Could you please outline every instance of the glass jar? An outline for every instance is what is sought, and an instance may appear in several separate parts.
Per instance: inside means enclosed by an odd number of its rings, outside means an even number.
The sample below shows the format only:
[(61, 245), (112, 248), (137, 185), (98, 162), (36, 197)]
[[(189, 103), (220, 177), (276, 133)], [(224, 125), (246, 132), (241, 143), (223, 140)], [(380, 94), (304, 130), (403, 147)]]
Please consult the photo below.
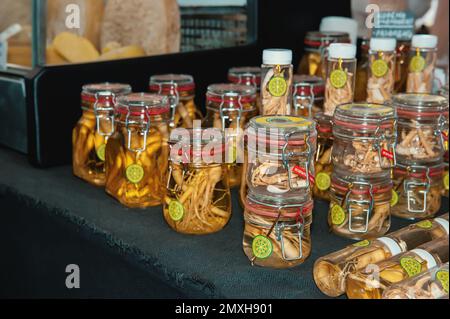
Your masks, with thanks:
[(249, 197), (265, 203), (278, 205), (302, 203), (310, 199), (314, 182), (314, 168), (313, 161), (317, 137), (314, 121), (299, 117), (289, 116), (259, 116), (250, 120), (247, 136), (248, 166), (246, 172)]
[(105, 150), (108, 139), (115, 131), (114, 110), (114, 106), (116, 102), (116, 97), (131, 93), (131, 88), (128, 84), (110, 83), (100, 83), (98, 84), (90, 84), (82, 86), (81, 103), (82, 115), (73, 130), (72, 137), (72, 149), (73, 171), (74, 175), (96, 186), (105, 186)]
[(354, 174), (367, 177), (391, 170), (396, 164), (395, 156), (396, 134), (396, 116), (394, 108), (386, 105), (372, 104), (354, 104), (344, 104), (337, 107), (333, 120), (333, 133), (334, 139), (332, 157), (334, 167), (339, 169), (349, 175)]
[(293, 74), (292, 57), (292, 51), (283, 49), (267, 49), (263, 51), (263, 63), (261, 69), (261, 77), (262, 81), (261, 86), (262, 110), (261, 115), (290, 115), (292, 111), (291, 109), (292, 97)]
[(195, 85), (193, 77), (189, 75), (179, 74), (163, 74), (161, 75), (155, 75), (150, 77), (149, 88), (149, 92), (155, 94), (160, 94), (168, 96), (171, 109), (171, 119), (170, 126), (175, 127), (192, 128), (194, 120), (202, 120), (202, 114), (197, 108), (194, 101), (195, 95)]
[(167, 143), (169, 135), (170, 108), (167, 96), (139, 93), (133, 93), (119, 98), (115, 109), (117, 128), (109, 140), (106, 149), (106, 191), (124, 205), (133, 208), (142, 208), (160, 205), (163, 201), (166, 188), (169, 152)]
[(186, 234), (207, 234), (219, 231), (227, 224), (231, 216), (231, 198), (226, 167), (223, 163), (223, 153), (224, 147), (223, 138), (217, 138), (222, 135), (221, 130), (209, 129), (205, 130), (195, 129), (188, 131), (181, 130), (178, 135), (172, 131), (170, 142), (170, 151), (169, 175), (165, 202), (163, 206), (164, 218), (171, 228), (178, 232)]
[(304, 41), (304, 47), (305, 53), (302, 57), (299, 64), (298, 73), (301, 74), (321, 77), (322, 79), (326, 79), (326, 48), (332, 43), (350, 43), (350, 39), (348, 33), (342, 32), (311, 31), (306, 33)]
[(383, 235), (390, 229), (390, 205), (392, 193), (392, 184), (389, 171), (383, 176), (373, 178), (369, 181), (357, 179), (352, 176), (342, 176), (335, 169), (332, 176), (331, 188), (330, 190), (331, 194), (330, 207), (328, 217), (328, 223), (333, 233), (345, 237), (353, 239), (364, 239), (378, 237)]
[(415, 164), (434, 163), (442, 161), (445, 149), (444, 135), (448, 128), (448, 102), (444, 97), (436, 95), (422, 94), (398, 94), (393, 97), (393, 106), (396, 108), (398, 117), (398, 139), (396, 147), (396, 157), (398, 162), (406, 165), (411, 164)]
[[(449, 154), (448, 137), (449, 133), (448, 131), (448, 127), (441, 133), (443, 134), (444, 142), (445, 153), (444, 156), (444, 171), (445, 169), (443, 180), (443, 187), (442, 196), (449, 198)], [(444, 97), (448, 100), (449, 96), (448, 91), (449, 87), (448, 83), (442, 87), (440, 93), (440, 95)]]
[(245, 221), (243, 243), (243, 250), (253, 265), (274, 268), (286, 268), (296, 266), (303, 263), (308, 257), (311, 251), (311, 239), (310, 228), (312, 221), (312, 217), (313, 201), (311, 200), (300, 205), (274, 206), (268, 205), (248, 198), (245, 204), (244, 219)]
[(367, 93), (367, 102), (382, 104), (391, 100), (391, 97), (394, 89), (395, 79), (396, 40), (392, 38), (372, 38), (370, 44), (368, 72)]
[(424, 272), (421, 274), (401, 282), (393, 285), (385, 290), (382, 296), (382, 299), (440, 299), (442, 298), (449, 299), (449, 264), (448, 262), (440, 266), (437, 266)]
[(261, 74), (261, 67), (234, 67), (228, 70), (228, 79), (230, 83), (239, 84), (255, 87), (257, 94), (256, 103), (259, 114), (262, 112), (261, 98), (260, 94)]
[(202, 123), (203, 127), (211, 127), (221, 129), (225, 134), (227, 149), (227, 154), (226, 163), (228, 163), (230, 187), (234, 187), (239, 185), (241, 181), (242, 169), (242, 163), (243, 161), (241, 152), (245, 125), (257, 114), (256, 103), (256, 88), (240, 84), (214, 84), (207, 87), (206, 104), (207, 113)]
[(321, 78), (316, 76), (300, 75), (294, 75), (293, 100), (294, 111), (293, 114), (299, 116), (311, 118), (317, 113), (323, 111), (324, 89), (324, 80)]
[(325, 87), (325, 91), (324, 112), (326, 115), (333, 116), (336, 106), (345, 103), (349, 103), (353, 102), (354, 97), (356, 65), (357, 61), (355, 57), (356, 55), (356, 47), (351, 44), (334, 43), (330, 45), (328, 49), (327, 68), (327, 75)]
[(407, 87), (406, 91), (409, 93), (432, 93), (434, 77), (434, 73), (437, 59), (437, 44), (438, 40), (436, 36), (432, 35), (426, 35), (423, 34), (419, 35), (414, 35), (412, 39), (412, 45), (409, 56), (408, 68)]
[(408, 74), (408, 59), (411, 45), (411, 41), (397, 41), (396, 60), (395, 76), (395, 80), (394, 93), (402, 93), (406, 91), (406, 86)]
[(350, 273), (354, 273), (364, 269), (371, 264), (375, 264), (388, 259), (403, 252), (417, 248), (418, 246), (436, 239), (448, 236), (449, 229), (448, 214), (444, 216), (431, 220), (425, 220), (415, 224), (410, 225), (391, 233), (386, 236), (371, 240), (365, 240), (354, 244), (320, 258), (314, 264), (313, 274), (315, 282), (319, 289), (325, 294), (332, 297), (336, 297), (345, 293), (346, 287), (346, 279)]
[(367, 98), (368, 71), (369, 59), (369, 41), (367, 38), (363, 38), (360, 47), (360, 53), (357, 62), (355, 85), (354, 101), (359, 102), (366, 102)]
[(392, 214), (398, 217), (409, 219), (419, 219), (431, 217), (438, 212), (441, 206), (441, 201), (442, 181), (444, 169), (442, 163), (434, 166), (406, 166), (399, 164), (394, 170), (395, 200), (392, 206)]
[(445, 237), (435, 240), (422, 245), (415, 249), (395, 256), (389, 259), (355, 273), (348, 275), (346, 293), (348, 298), (353, 299), (380, 299), (384, 291), (393, 285), (413, 277), (449, 261), (449, 245), (448, 236)]
[(318, 134), (317, 145), (317, 150), (315, 156), (315, 171), (316, 175), (315, 182), (313, 189), (313, 194), (315, 199), (321, 199), (327, 201), (331, 200), (329, 191), (331, 184), (331, 175), (333, 171), (332, 152), (334, 138), (332, 132), (332, 118), (322, 113), (318, 113), (315, 117), (317, 133)]

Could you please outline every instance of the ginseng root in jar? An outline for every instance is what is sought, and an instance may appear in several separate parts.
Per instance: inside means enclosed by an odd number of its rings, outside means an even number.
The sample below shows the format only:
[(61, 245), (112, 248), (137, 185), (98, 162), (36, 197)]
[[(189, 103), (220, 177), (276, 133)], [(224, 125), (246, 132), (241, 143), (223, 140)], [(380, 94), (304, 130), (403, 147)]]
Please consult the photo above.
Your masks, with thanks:
[(411, 93), (431, 93), (433, 88), (434, 75), (437, 58), (437, 50), (438, 38), (433, 35), (428, 35), (421, 34), (417, 35), (414, 35), (412, 39), (412, 44), (409, 56), (407, 86), (406, 92)]
[(332, 124), (332, 118), (322, 113), (318, 113), (315, 117), (317, 133), (318, 134), (317, 143), (317, 150), (315, 156), (315, 174), (316, 172), (315, 183), (313, 189), (313, 195), (315, 199), (320, 199), (328, 201), (330, 200), (330, 194), (329, 190), (331, 185), (331, 175), (333, 171), (332, 154), (333, 143)]
[(322, 78), (316, 76), (300, 75), (294, 75), (293, 98), (293, 115), (311, 118), (316, 114), (323, 110), (324, 92), (325, 87), (324, 82)]
[(117, 130), (109, 139), (106, 150), (106, 191), (124, 205), (133, 208), (142, 208), (160, 205), (163, 201), (166, 189), (169, 152), (167, 143), (169, 135), (170, 107), (166, 96), (142, 93), (134, 93), (120, 98), (116, 106), (116, 114)]
[(94, 185), (99, 186), (105, 185), (105, 151), (108, 138), (115, 132), (115, 126), (114, 107), (117, 97), (131, 93), (131, 88), (128, 84), (111, 83), (85, 84), (82, 89), (81, 100), (82, 115), (73, 130), (72, 137), (72, 151), (73, 169), (74, 175)]
[(229, 69), (228, 74), (228, 79), (230, 83), (236, 84), (240, 84), (250, 86), (255, 88), (257, 93), (256, 102), (258, 112), (261, 113), (262, 111), (261, 106), (262, 108), (261, 101), (260, 91), (261, 77), (261, 67), (234, 67)]
[(313, 204), (312, 200), (306, 202), (302, 204), (282, 206), (267, 205), (248, 198), (245, 204), (244, 220), (245, 220), (243, 243), (244, 252), (250, 260), (252, 265), (273, 268), (286, 268), (295, 266), (304, 262), (310, 254), (311, 250), (310, 226), (312, 222), (312, 214)]
[(170, 123), (171, 127), (193, 128), (193, 120), (202, 120), (202, 114), (197, 108), (194, 101), (195, 95), (195, 85), (193, 77), (189, 75), (179, 74), (163, 74), (161, 75), (155, 75), (150, 77), (149, 89), (150, 93), (156, 94), (160, 94), (168, 96), (171, 109), (171, 121)]

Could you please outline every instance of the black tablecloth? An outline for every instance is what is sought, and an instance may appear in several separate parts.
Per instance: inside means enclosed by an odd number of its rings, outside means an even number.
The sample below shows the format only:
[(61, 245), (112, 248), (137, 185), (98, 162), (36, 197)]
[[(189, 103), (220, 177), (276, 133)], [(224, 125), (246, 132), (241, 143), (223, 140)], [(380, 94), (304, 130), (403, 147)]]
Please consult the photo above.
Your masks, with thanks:
[[(0, 256), (0, 296), (9, 297), (37, 296), (43, 297), (153, 297), (230, 298), (326, 298), (316, 287), (312, 278), (312, 265), (317, 258), (343, 247), (353, 242), (329, 233), (326, 219), (328, 203), (316, 201), (312, 229), (312, 254), (304, 264), (288, 270), (275, 270), (251, 266), (242, 249), (243, 222), (242, 211), (237, 199), (237, 192), (233, 190), (233, 215), (228, 225), (220, 233), (204, 236), (187, 236), (176, 233), (167, 226), (162, 216), (161, 206), (142, 210), (125, 208), (105, 193), (103, 189), (94, 187), (74, 177), (69, 166), (42, 170), (31, 167), (25, 157), (4, 149), (0, 149)], [(69, 291), (65, 286), (65, 266), (70, 263), (79, 265), (81, 274), (81, 289)], [(407, 221), (393, 218), (391, 231), (407, 225)], [(444, 200), (443, 206), (448, 212), (448, 200)]]

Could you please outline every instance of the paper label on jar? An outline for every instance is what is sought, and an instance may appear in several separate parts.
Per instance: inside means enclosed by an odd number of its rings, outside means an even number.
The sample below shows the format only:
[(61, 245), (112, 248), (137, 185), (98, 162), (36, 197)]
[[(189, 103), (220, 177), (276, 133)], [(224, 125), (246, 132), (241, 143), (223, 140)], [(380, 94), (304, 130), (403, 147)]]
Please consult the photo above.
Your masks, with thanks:
[[(293, 167), (292, 172), (296, 174), (304, 179), (306, 179), (306, 172), (305, 168), (302, 167), (298, 165), (297, 165)], [(309, 178), (309, 182), (312, 184), (316, 183), (315, 182), (315, 177), (310, 173), (308, 174)]]
[(252, 242), (252, 250), (253, 254), (256, 258), (263, 259), (270, 257), (273, 251), (273, 248), (271, 240), (267, 237), (262, 235), (258, 235), (256, 236), (255, 236)]
[(372, 73), (377, 77), (381, 77), (385, 76), (389, 69), (388, 64), (382, 59), (377, 59), (372, 63), (371, 68)]
[(270, 94), (275, 97), (280, 97), (285, 95), (287, 91), (288, 86), (286, 80), (281, 76), (276, 76), (272, 77), (268, 84), (268, 89)]
[(184, 208), (182, 204), (177, 200), (171, 200), (168, 207), (169, 214), (172, 220), (176, 221), (180, 221), (183, 218), (184, 214)]
[(388, 159), (392, 160), (394, 159), (394, 155), (393, 152), (391, 152), (385, 149), (382, 149), (381, 153), (382, 157), (388, 158)]
[(449, 292), (449, 274), (447, 270), (439, 270), (436, 274), (436, 280), (440, 283), (446, 294), (450, 293)]
[(347, 76), (346, 72), (340, 69), (335, 69), (337, 70), (333, 70), (330, 75), (330, 81), (333, 87), (337, 89), (343, 88), (345, 85), (347, 81)]
[(413, 277), (421, 273), (422, 271), (422, 266), (420, 262), (415, 259), (411, 257), (404, 257), (400, 259), (400, 263), (401, 267), (405, 270), (409, 277)]
[(129, 166), (128, 166), (126, 170), (126, 176), (128, 180), (132, 183), (136, 184), (140, 182), (143, 179), (144, 175), (144, 170), (142, 166), (138, 164), (133, 164)]

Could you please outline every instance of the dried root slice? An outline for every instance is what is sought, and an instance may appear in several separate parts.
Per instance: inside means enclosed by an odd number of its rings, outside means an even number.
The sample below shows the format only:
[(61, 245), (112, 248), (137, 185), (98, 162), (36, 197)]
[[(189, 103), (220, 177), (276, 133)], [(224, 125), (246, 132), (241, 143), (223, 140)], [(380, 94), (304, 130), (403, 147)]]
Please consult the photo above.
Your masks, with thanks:
[(433, 130), (430, 128), (418, 128), (417, 124), (414, 120), (412, 124), (416, 127), (408, 131), (404, 130), (401, 132), (399, 142), (396, 148), (397, 154), (411, 159), (416, 159), (420, 160), (433, 159), (440, 155), (438, 141), (434, 134)]
[[(350, 151), (346, 150), (342, 153), (346, 154), (343, 159), (343, 164), (351, 171), (362, 173), (374, 173), (382, 171), (387, 167), (390, 167), (390, 162), (388, 158), (382, 157), (380, 158), (378, 151), (375, 149), (373, 144), (367, 141), (366, 142), (352, 141), (352, 148)], [(380, 144), (381, 149), (388, 149), (386, 141)], [(336, 162), (340, 162), (340, 155), (342, 154), (337, 154)]]

